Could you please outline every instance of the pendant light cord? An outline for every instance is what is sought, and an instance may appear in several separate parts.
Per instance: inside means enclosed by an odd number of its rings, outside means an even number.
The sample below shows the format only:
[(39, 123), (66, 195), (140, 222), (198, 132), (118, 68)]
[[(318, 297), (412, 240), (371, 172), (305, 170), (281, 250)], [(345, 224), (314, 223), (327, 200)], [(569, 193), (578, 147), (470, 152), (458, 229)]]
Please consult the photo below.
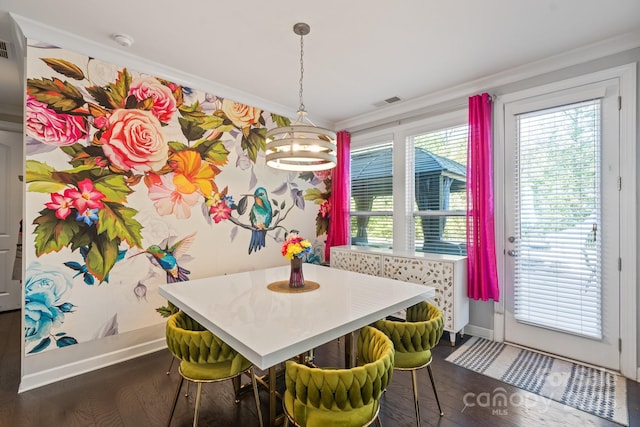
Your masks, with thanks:
[(304, 52), (304, 44), (303, 40), (304, 36), (302, 33), (300, 36), (300, 75), (299, 86), (300, 84), (299, 93), (299, 103), (300, 101), (298, 112), (305, 112), (305, 106), (303, 100), (303, 88), (304, 66), (303, 58)]

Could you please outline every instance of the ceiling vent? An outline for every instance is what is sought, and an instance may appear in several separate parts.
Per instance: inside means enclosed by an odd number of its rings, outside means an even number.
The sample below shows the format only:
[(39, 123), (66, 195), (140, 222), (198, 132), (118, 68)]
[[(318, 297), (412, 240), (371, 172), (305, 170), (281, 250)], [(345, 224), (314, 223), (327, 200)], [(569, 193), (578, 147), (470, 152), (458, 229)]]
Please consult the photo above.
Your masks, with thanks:
[(392, 97), (391, 97), (382, 101), (377, 102), (373, 104), (374, 106), (379, 107), (380, 107), (397, 102), (402, 100), (398, 96), (394, 96)]
[(4, 41), (0, 40), (0, 57), (8, 59), (8, 43)]

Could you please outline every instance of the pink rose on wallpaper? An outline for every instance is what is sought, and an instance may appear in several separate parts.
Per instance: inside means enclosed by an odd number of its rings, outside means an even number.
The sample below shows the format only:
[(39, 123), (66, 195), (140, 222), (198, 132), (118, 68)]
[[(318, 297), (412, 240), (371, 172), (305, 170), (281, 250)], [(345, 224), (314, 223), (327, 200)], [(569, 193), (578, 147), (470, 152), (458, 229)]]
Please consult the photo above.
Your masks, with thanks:
[(159, 121), (151, 112), (133, 109), (116, 109), (109, 118), (109, 127), (102, 135), (100, 140), (103, 145), (103, 151), (113, 166), (126, 171), (132, 169), (142, 172), (161, 169), (166, 163), (168, 158), (168, 147)]
[(257, 124), (260, 118), (262, 111), (260, 109), (226, 99), (222, 103), (221, 109), (237, 128), (243, 128), (248, 127)]
[(153, 98), (153, 106), (151, 111), (162, 123), (168, 123), (171, 119), (173, 115), (177, 110), (176, 105), (176, 101), (170, 88), (159, 82), (156, 78), (150, 77), (141, 77), (133, 81), (130, 86), (129, 94), (133, 95), (139, 102), (149, 98)]
[(26, 104), (25, 123), (27, 135), (43, 143), (58, 146), (67, 146), (75, 143), (82, 139), (86, 138), (88, 134), (86, 121), (83, 117), (64, 114), (59, 114), (48, 108), (47, 104), (38, 101), (32, 96), (27, 96)]
[(176, 188), (173, 182), (173, 173), (158, 176), (149, 187), (149, 197), (153, 202), (155, 208), (159, 215), (164, 216), (174, 214), (179, 219), (186, 219), (191, 217), (191, 207), (197, 204), (200, 199), (199, 193), (195, 192), (188, 194), (179, 193)]
[(331, 175), (331, 169), (327, 169), (329, 170), (313, 171), (314, 176), (323, 181), (330, 177)]

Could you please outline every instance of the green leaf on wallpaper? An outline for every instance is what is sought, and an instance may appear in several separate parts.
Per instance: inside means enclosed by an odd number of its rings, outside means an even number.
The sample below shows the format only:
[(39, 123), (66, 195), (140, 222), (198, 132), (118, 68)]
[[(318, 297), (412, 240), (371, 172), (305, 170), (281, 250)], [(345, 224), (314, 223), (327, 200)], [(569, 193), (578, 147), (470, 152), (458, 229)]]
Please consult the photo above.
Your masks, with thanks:
[(69, 146), (63, 146), (59, 148), (66, 154), (74, 158), (85, 151), (85, 147), (78, 143), (76, 143)]
[(75, 221), (73, 215), (69, 215), (65, 220), (61, 220), (56, 217), (54, 210), (44, 209), (40, 213), (41, 215), (34, 220), (35, 227), (35, 242), (36, 256), (40, 256), (47, 253), (56, 252), (69, 245), (75, 235), (80, 229), (82, 223)]
[(66, 187), (64, 183), (61, 183), (52, 178), (52, 174), (55, 170), (53, 167), (35, 160), (26, 160), (26, 182), (29, 183), (28, 191), (33, 192), (50, 193), (54, 193), (62, 190)]
[(95, 227), (81, 227), (78, 232), (75, 233), (71, 241), (71, 250), (74, 251), (84, 246), (89, 246), (96, 237)]
[(323, 194), (319, 189), (315, 188), (310, 188), (305, 190), (304, 200), (315, 201), (319, 199), (321, 200), (320, 202), (321, 204), (324, 199)]
[(76, 80), (83, 80), (85, 77), (82, 71), (79, 67), (72, 63), (63, 59), (53, 58), (39, 58), (55, 71), (67, 77), (72, 78)]
[(119, 107), (121, 108), (125, 106), (127, 98), (129, 94), (129, 90), (131, 82), (131, 77), (126, 68), (121, 69), (123, 70), (118, 71), (118, 75), (116, 79), (115, 83), (109, 83), (107, 86), (107, 92), (111, 100), (111, 104), (115, 107)]
[(256, 162), (258, 151), (264, 151), (266, 148), (266, 136), (267, 128), (252, 128), (245, 134), (243, 133), (241, 144), (241, 148), (247, 151), (247, 154), (254, 164)]
[(50, 108), (59, 113), (67, 113), (85, 104), (85, 100), (79, 90), (74, 86), (68, 82), (64, 82), (57, 78), (48, 79), (45, 78), (41, 79), (27, 79), (27, 93), (36, 98), (36, 100), (47, 104)]
[(103, 234), (98, 236), (89, 247), (86, 259), (86, 265), (89, 272), (101, 283), (103, 282), (115, 264), (119, 253), (119, 249), (120, 239), (111, 239)]
[(112, 104), (111, 99), (106, 89), (102, 87), (96, 86), (85, 87), (87, 90), (99, 105), (107, 109), (118, 108), (118, 106)]
[(200, 141), (193, 146), (203, 159), (215, 165), (220, 166), (224, 165), (227, 163), (229, 152), (224, 145), (221, 140), (205, 140)]
[(177, 141), (169, 141), (168, 144), (169, 147), (173, 150), (177, 152), (185, 150), (189, 148), (188, 146), (181, 142)]
[(223, 125), (225, 120), (224, 118), (212, 115), (208, 116), (205, 116), (198, 120), (199, 126), (207, 130), (216, 129)]
[(327, 233), (328, 231), (328, 220), (324, 219), (320, 219), (316, 220), (316, 236), (320, 236)]
[(96, 179), (93, 183), (95, 188), (104, 194), (109, 201), (121, 203), (126, 202), (127, 196), (133, 192), (127, 184), (123, 175), (107, 175)]
[(112, 240), (117, 239), (126, 241), (130, 247), (142, 247), (141, 235), (142, 225), (133, 217), (137, 214), (137, 210), (124, 206), (120, 203), (108, 202), (104, 202), (104, 207), (98, 211), (98, 217), (97, 232), (99, 236), (104, 235)]
[(178, 117), (178, 120), (181, 126), (182, 133), (188, 141), (192, 141), (200, 139), (204, 134), (205, 130), (203, 128), (199, 127), (197, 122), (191, 119), (186, 118), (182, 117)]
[(289, 126), (291, 122), (290, 119), (276, 114), (273, 114), (272, 112), (271, 116), (274, 123), (278, 127), (285, 126)]
[(72, 185), (76, 185), (80, 181), (86, 178), (92, 179), (101, 172), (100, 168), (93, 165), (85, 165), (83, 164), (68, 170), (60, 171), (56, 171), (52, 172), (52, 177), (55, 181), (66, 184)]
[(182, 116), (187, 116), (192, 114), (190, 113), (199, 113), (199, 115), (203, 116), (204, 114), (200, 105), (199, 101), (195, 101), (193, 104), (189, 105), (184, 104), (179, 107), (179, 111)]

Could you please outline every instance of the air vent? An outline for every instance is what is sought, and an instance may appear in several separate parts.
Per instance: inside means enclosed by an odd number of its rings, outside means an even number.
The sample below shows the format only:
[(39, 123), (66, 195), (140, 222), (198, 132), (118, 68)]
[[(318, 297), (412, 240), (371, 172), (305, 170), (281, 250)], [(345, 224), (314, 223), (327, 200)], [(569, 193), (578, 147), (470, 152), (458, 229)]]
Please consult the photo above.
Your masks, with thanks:
[(8, 58), (8, 44), (4, 41), (0, 40), (0, 57), (9, 59)]
[(379, 107), (380, 107), (397, 102), (402, 100), (398, 96), (394, 96), (392, 97), (391, 97), (382, 101), (377, 102), (373, 104), (374, 106)]

